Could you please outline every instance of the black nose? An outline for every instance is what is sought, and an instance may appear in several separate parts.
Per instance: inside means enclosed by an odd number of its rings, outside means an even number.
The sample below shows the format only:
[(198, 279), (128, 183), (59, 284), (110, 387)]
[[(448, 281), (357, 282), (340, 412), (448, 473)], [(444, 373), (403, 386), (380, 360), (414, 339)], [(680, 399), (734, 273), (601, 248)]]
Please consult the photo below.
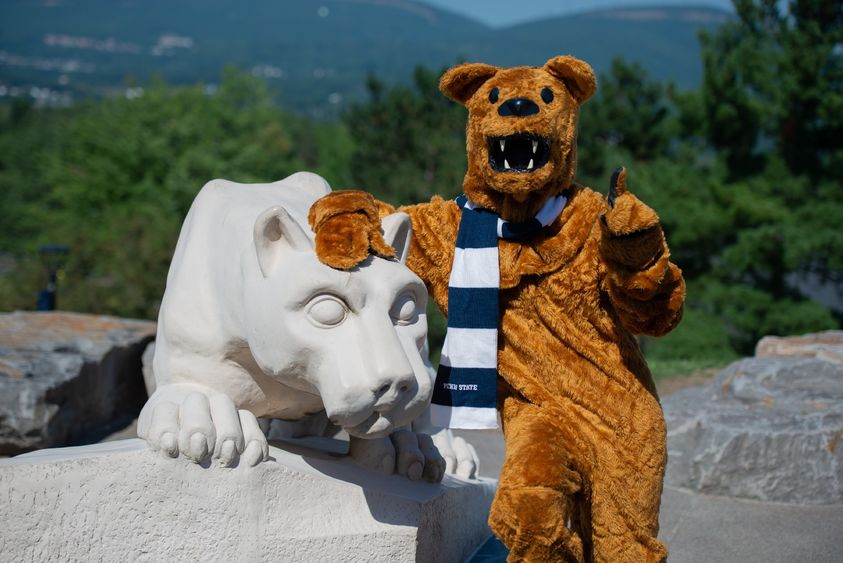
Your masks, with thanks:
[(532, 115), (539, 112), (539, 106), (528, 98), (513, 98), (503, 102), (498, 109), (499, 116), (513, 116), (520, 117)]

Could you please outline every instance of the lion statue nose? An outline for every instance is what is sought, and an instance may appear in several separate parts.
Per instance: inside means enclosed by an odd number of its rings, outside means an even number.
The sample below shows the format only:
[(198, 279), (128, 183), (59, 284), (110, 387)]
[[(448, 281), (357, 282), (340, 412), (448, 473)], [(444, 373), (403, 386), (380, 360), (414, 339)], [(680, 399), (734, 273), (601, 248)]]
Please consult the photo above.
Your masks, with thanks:
[(407, 373), (393, 378), (381, 380), (374, 386), (372, 390), (376, 400), (374, 406), (376, 411), (381, 412), (386, 412), (404, 400), (408, 393), (412, 392), (415, 382), (414, 377), (412, 373)]
[(499, 106), (498, 111), (499, 115), (505, 117), (509, 116), (518, 117), (533, 115), (538, 113), (539, 109), (538, 105), (529, 99), (525, 98), (513, 98), (506, 101)]

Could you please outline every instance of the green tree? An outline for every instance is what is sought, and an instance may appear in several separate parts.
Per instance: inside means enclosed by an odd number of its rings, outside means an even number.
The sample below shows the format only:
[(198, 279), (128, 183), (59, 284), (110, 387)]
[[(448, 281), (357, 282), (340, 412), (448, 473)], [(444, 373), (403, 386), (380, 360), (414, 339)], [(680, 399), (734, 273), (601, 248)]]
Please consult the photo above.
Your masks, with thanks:
[[(843, 177), (839, 164), (843, 163), (840, 140), (843, 135), (843, 65), (843, 8), (838, 0), (791, 0), (785, 11), (777, 0), (735, 0), (736, 20), (724, 25), (715, 32), (702, 35), (704, 66), (703, 98), (707, 117), (707, 134), (713, 146), (725, 154), (732, 178), (760, 172), (770, 154), (782, 156), (792, 174), (809, 176), (815, 182), (826, 178), (840, 181)], [(769, 144), (775, 145), (776, 151), (768, 151)]]
[[(242, 182), (269, 182), (306, 168), (327, 173), (330, 180), (347, 182), (350, 144), (342, 126), (326, 124), (314, 126), (279, 109), (264, 83), (240, 72), (228, 70), (213, 96), (200, 86), (174, 89), (159, 81), (148, 86), (141, 97), (108, 99), (67, 110), (37, 111), (12, 123), (8, 119), (0, 132), (0, 146), (10, 149), (0, 157), (0, 190), (3, 194), (4, 228), (0, 251), (19, 255), (15, 274), (0, 279), (2, 308), (32, 308), (38, 285), (33, 285), (39, 266), (33, 252), (37, 245), (48, 242), (68, 244), (71, 248), (59, 297), (61, 308), (148, 318), (155, 317), (180, 225), (197, 191), (209, 180), (220, 177)], [(319, 147), (309, 153), (306, 148), (315, 144)]]
[(607, 146), (621, 147), (635, 161), (649, 161), (666, 155), (674, 135), (672, 113), (666, 84), (649, 79), (645, 70), (640, 64), (617, 58), (613, 61), (608, 75), (600, 75), (597, 95), (583, 106), (581, 110), (578, 150), (580, 167), (586, 177), (606, 176), (615, 166), (605, 162)]
[[(714, 238), (722, 250), (712, 254), (711, 271), (701, 273), (698, 289), (705, 295), (705, 306), (728, 322), (735, 346), (743, 352), (749, 351), (757, 338), (766, 333), (788, 334), (838, 326), (830, 311), (805, 298), (803, 291), (805, 275), (837, 285), (839, 295), (843, 272), (843, 233), (835, 225), (843, 214), (839, 197), (842, 175), (837, 162), (843, 162), (843, 112), (843, 52), (839, 47), (843, 39), (843, 10), (839, 2), (824, 0), (793, 0), (785, 11), (775, 0), (736, 0), (737, 19), (703, 36), (704, 82), (699, 96), (685, 96), (684, 134), (690, 138), (697, 123), (725, 166), (719, 168), (719, 186), (705, 197), (716, 205), (723, 220)], [(693, 101), (700, 101), (702, 112), (695, 110)]]
[(463, 107), (447, 99), (438, 89), (439, 74), (419, 66), (414, 73), (412, 86), (399, 85), (388, 88), (376, 78), (370, 77), (368, 84), (369, 100), (355, 106), (344, 116), (344, 121), (356, 143), (352, 165), (352, 176), (356, 185), (393, 204), (405, 204), (428, 200), (432, 195), (455, 196), (461, 192), (462, 182), (466, 168), (465, 143), (466, 112)]
[(0, 253), (18, 253), (33, 250), (32, 241), (43, 227), (42, 213), (50, 187), (45, 181), (43, 172), (47, 164), (46, 155), (56, 147), (59, 141), (59, 130), (66, 117), (66, 112), (52, 109), (33, 109), (30, 104), (18, 103), (0, 108), (0, 226)]
[(216, 95), (208, 96), (201, 87), (174, 90), (159, 82), (153, 84), (137, 99), (114, 98), (86, 107), (62, 130), (62, 145), (53, 155), (46, 177), (50, 185), (51, 225), (43, 234), (73, 247), (69, 259), (63, 301), (67, 308), (108, 312), (129, 316), (154, 317), (181, 222), (200, 187), (217, 176), (245, 182), (280, 178), (300, 168), (284, 116), (273, 103), (263, 84), (237, 72), (227, 72)]

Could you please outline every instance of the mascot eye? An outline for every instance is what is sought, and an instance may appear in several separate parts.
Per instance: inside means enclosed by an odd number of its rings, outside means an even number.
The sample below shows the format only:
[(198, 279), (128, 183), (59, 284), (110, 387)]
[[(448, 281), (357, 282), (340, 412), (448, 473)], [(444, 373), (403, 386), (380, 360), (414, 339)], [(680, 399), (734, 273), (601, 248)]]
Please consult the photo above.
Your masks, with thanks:
[(332, 327), (337, 326), (343, 322), (347, 316), (348, 310), (347, 306), (339, 298), (329, 295), (321, 295), (312, 300), (307, 310), (308, 318), (317, 326), (321, 328)]
[(411, 294), (404, 294), (398, 298), (391, 308), (390, 315), (395, 322), (400, 325), (405, 325), (414, 323), (418, 317), (415, 297)]
[(543, 88), (540, 94), (542, 99), (545, 103), (550, 103), (554, 99), (554, 95), (552, 91), (547, 87)]
[(499, 93), (499, 89), (496, 87), (491, 90), (489, 94), (489, 100), (491, 103), (495, 103), (498, 101)]

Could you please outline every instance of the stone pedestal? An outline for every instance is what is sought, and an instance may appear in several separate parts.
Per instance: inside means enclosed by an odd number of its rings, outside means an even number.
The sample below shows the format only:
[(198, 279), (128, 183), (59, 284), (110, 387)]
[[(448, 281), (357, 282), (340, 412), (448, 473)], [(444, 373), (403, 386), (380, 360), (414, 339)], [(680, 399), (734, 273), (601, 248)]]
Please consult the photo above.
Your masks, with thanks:
[(440, 485), (413, 482), (397, 476), (384, 476), (364, 470), (348, 460), (313, 450), (299, 449), (297, 453), (271, 446), (269, 461), (252, 468), (241, 466), (230, 469), (200, 466), (183, 460), (165, 459), (148, 450), (142, 440), (127, 440), (82, 447), (44, 450), (0, 462), (0, 498), (4, 524), (0, 529), (0, 553), (9, 560), (114, 561), (248, 561), (331, 562), (392, 561), (457, 562), (464, 561), (489, 534), (486, 521), (496, 482), (491, 480), (465, 481), (447, 476)]

